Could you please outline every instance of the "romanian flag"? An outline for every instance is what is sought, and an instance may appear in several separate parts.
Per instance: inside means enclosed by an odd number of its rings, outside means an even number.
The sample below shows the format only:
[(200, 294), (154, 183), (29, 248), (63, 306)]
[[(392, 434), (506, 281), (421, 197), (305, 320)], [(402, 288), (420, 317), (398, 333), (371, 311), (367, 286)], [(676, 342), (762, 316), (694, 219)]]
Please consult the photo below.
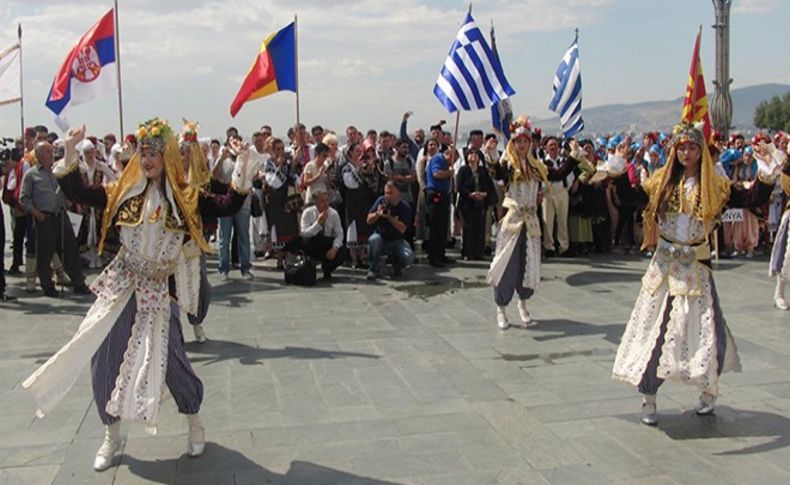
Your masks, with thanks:
[(296, 41), (295, 24), (293, 22), (279, 31), (272, 34), (264, 40), (254, 61), (230, 107), (230, 116), (235, 117), (244, 103), (284, 90), (296, 92), (297, 88)]
[(686, 91), (680, 121), (685, 121), (696, 123), (703, 121), (704, 125), (703, 132), (707, 141), (710, 142), (712, 131), (712, 126), (708, 109), (708, 103), (703, 73), (700, 55), (701, 33), (701, 27), (695, 42)]

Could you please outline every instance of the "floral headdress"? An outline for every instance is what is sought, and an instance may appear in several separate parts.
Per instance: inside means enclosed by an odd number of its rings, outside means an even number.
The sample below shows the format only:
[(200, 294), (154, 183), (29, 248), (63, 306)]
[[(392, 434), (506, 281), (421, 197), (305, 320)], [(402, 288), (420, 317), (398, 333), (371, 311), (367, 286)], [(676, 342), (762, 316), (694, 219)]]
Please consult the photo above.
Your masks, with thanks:
[(192, 187), (203, 188), (209, 185), (211, 177), (208, 167), (208, 162), (198, 142), (198, 129), (199, 123), (190, 121), (182, 118), (184, 125), (181, 130), (180, 137), (181, 140), (180, 145), (182, 149), (187, 147), (189, 148), (190, 158), (187, 176), (187, 181)]
[(180, 139), (181, 143), (198, 143), (198, 129), (199, 123), (190, 121), (184, 118), (182, 118), (184, 125), (181, 130)]
[(530, 148), (527, 157), (527, 171), (523, 169), (515, 148), (515, 142), (518, 138), (525, 137), (531, 141), (531, 122), (528, 117), (522, 115), (518, 117), (515, 123), (511, 123), (510, 128), (511, 136), (506, 148), (505, 158), (509, 160), (509, 164), (511, 168), (511, 177), (513, 181), (528, 180), (535, 177), (538, 181), (547, 182), (548, 172), (546, 166), (539, 160), (535, 156)]
[(139, 124), (136, 134), (138, 141), (138, 149), (151, 148), (164, 154), (165, 147), (169, 137), (173, 135), (172, 129), (167, 122), (158, 118), (154, 118)]
[(132, 157), (109, 195), (103, 217), (99, 251), (103, 249), (104, 241), (109, 228), (122, 203), (130, 197), (142, 193), (147, 184), (141, 161), (143, 148), (149, 148), (161, 153), (164, 163), (165, 185), (165, 196), (171, 204), (173, 215), (179, 223), (184, 225), (189, 235), (204, 252), (212, 252), (202, 235), (202, 223), (198, 209), (199, 189), (186, 181), (178, 143), (171, 127), (164, 120), (154, 118), (138, 125), (136, 134), (139, 141), (138, 150)]
[(709, 224), (717, 218), (729, 198), (730, 188), (730, 182), (728, 178), (717, 175), (711, 153), (705, 138), (702, 123), (694, 124), (687, 121), (683, 121), (673, 129), (673, 135), (668, 147), (669, 151), (666, 165), (657, 171), (643, 185), (643, 189), (649, 194), (649, 203), (644, 212), (644, 247), (654, 240), (657, 234), (657, 220), (660, 209), (660, 195), (670, 183), (674, 166), (680, 163), (677, 159), (677, 145), (687, 142), (697, 143), (700, 147), (700, 194), (701, 204), (699, 210), (692, 216)]
[(669, 144), (671, 148), (683, 143), (691, 142), (703, 147), (707, 146), (705, 140), (703, 128), (704, 124), (700, 122), (695, 124), (684, 120), (673, 128), (673, 134)]

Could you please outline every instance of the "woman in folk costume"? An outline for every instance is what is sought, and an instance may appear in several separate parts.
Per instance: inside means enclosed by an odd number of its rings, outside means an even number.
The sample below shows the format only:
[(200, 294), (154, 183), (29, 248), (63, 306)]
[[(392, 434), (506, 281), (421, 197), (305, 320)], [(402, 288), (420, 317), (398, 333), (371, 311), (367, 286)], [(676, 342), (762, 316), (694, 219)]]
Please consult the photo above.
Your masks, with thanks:
[[(87, 259), (90, 268), (98, 268), (102, 266), (101, 258), (98, 253), (99, 230), (101, 226), (102, 210), (87, 206), (79, 209), (83, 216), (77, 236), (79, 247), (83, 257)], [(117, 179), (117, 174), (104, 162), (97, 159), (95, 145), (89, 140), (85, 138), (80, 145), (80, 151), (81, 159), (79, 165), (79, 171), (85, 185), (99, 185), (112, 182)], [(116, 232), (105, 241), (104, 249), (109, 255), (116, 254), (119, 244)]]
[(375, 199), (371, 199), (373, 193), (369, 184), (372, 178), (370, 174), (375, 170), (367, 161), (365, 148), (359, 143), (350, 143), (347, 152), (348, 162), (343, 166), (341, 174), (345, 193), (344, 197), (346, 213), (345, 217), (347, 226), (346, 235), (346, 241), (351, 254), (352, 267), (356, 268), (365, 265), (366, 240), (370, 232), (370, 228), (367, 223), (367, 212)]
[[(199, 124), (183, 119), (184, 125), (181, 132), (179, 145), (180, 149), (184, 176), (188, 185), (202, 192), (209, 192), (211, 177), (206, 156), (198, 140), (197, 129)], [(211, 287), (207, 275), (207, 268), (206, 253), (201, 251), (200, 256), (200, 280), (199, 297), (197, 313), (187, 313), (188, 321), (192, 326), (195, 339), (200, 344), (207, 342), (207, 338), (202, 324), (206, 317), (211, 299)], [(205, 218), (201, 215), (201, 222), (205, 228)]]
[(222, 196), (202, 192), (186, 183), (177, 140), (166, 122), (154, 119), (139, 127), (139, 148), (117, 182), (100, 186), (83, 184), (77, 170), (75, 145), (84, 138), (85, 128), (72, 130), (68, 133), (65, 160), (56, 175), (65, 194), (75, 202), (104, 208), (102, 240), (112, 224), (119, 228), (121, 248), (115, 258), (93, 282), (91, 288), (97, 297), (72, 339), (22, 384), (33, 393), (39, 408), (38, 417), (50, 412), (71, 388), (90, 359), (93, 393), (101, 420), (106, 426), (105, 439), (96, 456), (94, 467), (98, 471), (110, 467), (121, 445), (120, 420), (141, 422), (149, 432), (156, 432), (161, 400), (167, 386), (182, 414), (187, 415), (188, 430), (187, 451), (190, 456), (199, 456), (205, 447), (204, 430), (197, 413), (202, 402), (202, 384), (192, 369), (184, 349), (180, 326), (171, 324), (181, 310), (195, 314), (198, 304), (200, 272), (200, 253), (210, 250), (201, 233), (200, 215), (226, 216), (239, 209), (251, 185), (247, 167), (246, 147), (237, 144), (241, 153), (233, 174), (232, 190)]
[[(770, 274), (776, 277), (776, 287), (774, 297), (774, 301), (776, 308), (785, 311), (789, 309), (784, 296), (786, 282), (790, 280), (790, 202), (789, 199), (784, 207), (784, 212), (781, 217), (781, 221), (774, 240), (770, 263)], [(786, 173), (781, 174), (781, 187), (786, 199), (790, 198), (790, 176)], [(785, 155), (782, 151), (777, 149), (771, 145), (765, 145), (765, 147), (760, 149), (776, 160)], [(790, 145), (787, 146), (787, 154), (790, 155)]]
[(273, 246), (277, 253), (277, 268), (282, 269), (284, 262), (285, 255), (282, 249), (285, 244), (299, 235), (299, 214), (289, 202), (289, 193), (295, 193), (294, 189), (298, 184), (299, 177), (295, 171), (293, 162), (285, 152), (284, 142), (278, 138), (272, 138), (271, 145), (272, 149), (271, 156), (266, 162), (264, 170), (267, 198), (265, 209), (268, 230)]
[(494, 296), (497, 307), (497, 325), (504, 330), (510, 325), (505, 311), (513, 296), (514, 292), (518, 294), (518, 309), (523, 327), (530, 325), (532, 321), (525, 303), (533, 294), (540, 280), (541, 232), (539, 212), (541, 184), (547, 185), (548, 181), (564, 179), (575, 167), (580, 156), (578, 145), (574, 145), (573, 156), (557, 167), (549, 168), (535, 156), (528, 120), (521, 116), (516, 125), (511, 127), (511, 135), (502, 162), (507, 173), (505, 194), (502, 206), (507, 212), (501, 220), (496, 243), (496, 252), (488, 273), (488, 281), (494, 288)]
[(675, 127), (669, 147), (667, 163), (641, 186), (632, 186), (624, 175), (625, 163), (623, 157), (630, 139), (620, 144), (607, 163), (620, 198), (645, 204), (644, 221), (645, 241), (651, 241), (658, 234), (656, 251), (643, 279), (641, 290), (617, 352), (612, 378), (636, 385), (643, 398), (641, 421), (649, 426), (657, 423), (656, 392), (665, 379), (674, 380), (698, 386), (702, 393), (695, 410), (700, 415), (712, 413), (715, 405), (718, 377), (724, 370), (740, 371), (739, 357), (732, 337), (723, 317), (710, 266), (711, 252), (708, 236), (725, 207), (754, 207), (765, 203), (770, 195), (779, 166), (758, 173), (759, 182), (746, 189), (734, 186), (729, 179), (717, 173), (701, 126), (685, 122)]

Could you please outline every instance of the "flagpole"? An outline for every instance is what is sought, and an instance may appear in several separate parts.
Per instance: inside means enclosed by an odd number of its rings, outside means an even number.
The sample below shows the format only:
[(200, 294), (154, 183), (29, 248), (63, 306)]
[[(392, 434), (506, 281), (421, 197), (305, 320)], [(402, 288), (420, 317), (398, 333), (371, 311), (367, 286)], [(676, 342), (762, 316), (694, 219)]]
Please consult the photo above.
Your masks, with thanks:
[(123, 113), (122, 90), (121, 68), (120, 51), (120, 33), (119, 24), (118, 1), (114, 0), (114, 10), (115, 32), (114, 38), (115, 40), (115, 58), (117, 82), (119, 117), (120, 134), (119, 139), (120, 143), (123, 143), (124, 134)]
[(460, 115), (460, 109), (456, 111), (455, 129), (454, 127), (453, 145), (456, 149), (457, 147), (457, 143), (459, 131)]
[(24, 120), (24, 105), (23, 82), (23, 62), (22, 39), (22, 31), (21, 22), (18, 25), (19, 62), (20, 74), (19, 78), (20, 86), (19, 85), (20, 93), (20, 115), (21, 135), (21, 139), (24, 140), (25, 123)]
[[(457, 151), (457, 143), (459, 130), (460, 116), (460, 106), (456, 113), (456, 117), (455, 124), (453, 139), (453, 146)], [(471, 15), (472, 9), (472, 4), (470, 1), (468, 9), (468, 15)]]
[(294, 54), (295, 81), (296, 87), (296, 122), (295, 129), (298, 129), (298, 125), (300, 124), (300, 92), (299, 79), (298, 56), (299, 47), (298, 38), (298, 19), (296, 13), (294, 16), (294, 45), (295, 43)]

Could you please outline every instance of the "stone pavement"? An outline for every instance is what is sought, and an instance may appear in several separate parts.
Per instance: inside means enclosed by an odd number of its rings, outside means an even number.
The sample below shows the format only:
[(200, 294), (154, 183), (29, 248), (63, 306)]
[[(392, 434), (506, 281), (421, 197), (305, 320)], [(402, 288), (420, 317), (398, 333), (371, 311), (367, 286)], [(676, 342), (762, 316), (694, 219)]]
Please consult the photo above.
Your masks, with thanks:
[[(439, 273), (421, 265), (411, 269), (404, 280), (366, 283), (363, 272), (341, 269), (335, 281), (308, 289), (282, 286), (279, 273), (257, 265), (255, 282), (243, 282), (237, 272), (224, 284), (212, 273), (215, 295), (206, 326), (210, 340), (206, 345), (187, 344), (194, 365), (206, 388), (202, 416), (209, 443), (203, 458), (185, 457), (185, 422), (177, 415), (172, 399), (165, 402), (159, 436), (147, 436), (139, 426), (131, 427), (119, 466), (97, 474), (90, 467), (103, 433), (90, 396), (88, 371), (53, 415), (35, 420), (32, 400), (20, 388), (21, 381), (65, 342), (74, 331), (91, 300), (69, 296), (58, 300), (23, 295), (20, 304), (0, 306), (0, 484), (150, 483), (227, 484), (402, 483), (429, 484), (580, 484), (790, 483), (790, 314), (771, 309), (772, 285), (765, 260), (722, 262), (716, 274), (725, 312), (740, 349), (744, 372), (724, 375), (716, 416), (701, 418), (691, 412), (698, 392), (674, 383), (665, 384), (659, 395), (660, 424), (656, 429), (639, 424), (640, 399), (633, 388), (609, 380), (615, 350), (634, 301), (647, 260), (633, 257), (552, 260), (544, 266), (543, 283), (530, 307), (539, 324), (528, 330), (496, 330), (491, 290), (484, 285), (485, 263), (462, 263)], [(21, 279), (11, 277), (12, 293), (21, 294)]]

